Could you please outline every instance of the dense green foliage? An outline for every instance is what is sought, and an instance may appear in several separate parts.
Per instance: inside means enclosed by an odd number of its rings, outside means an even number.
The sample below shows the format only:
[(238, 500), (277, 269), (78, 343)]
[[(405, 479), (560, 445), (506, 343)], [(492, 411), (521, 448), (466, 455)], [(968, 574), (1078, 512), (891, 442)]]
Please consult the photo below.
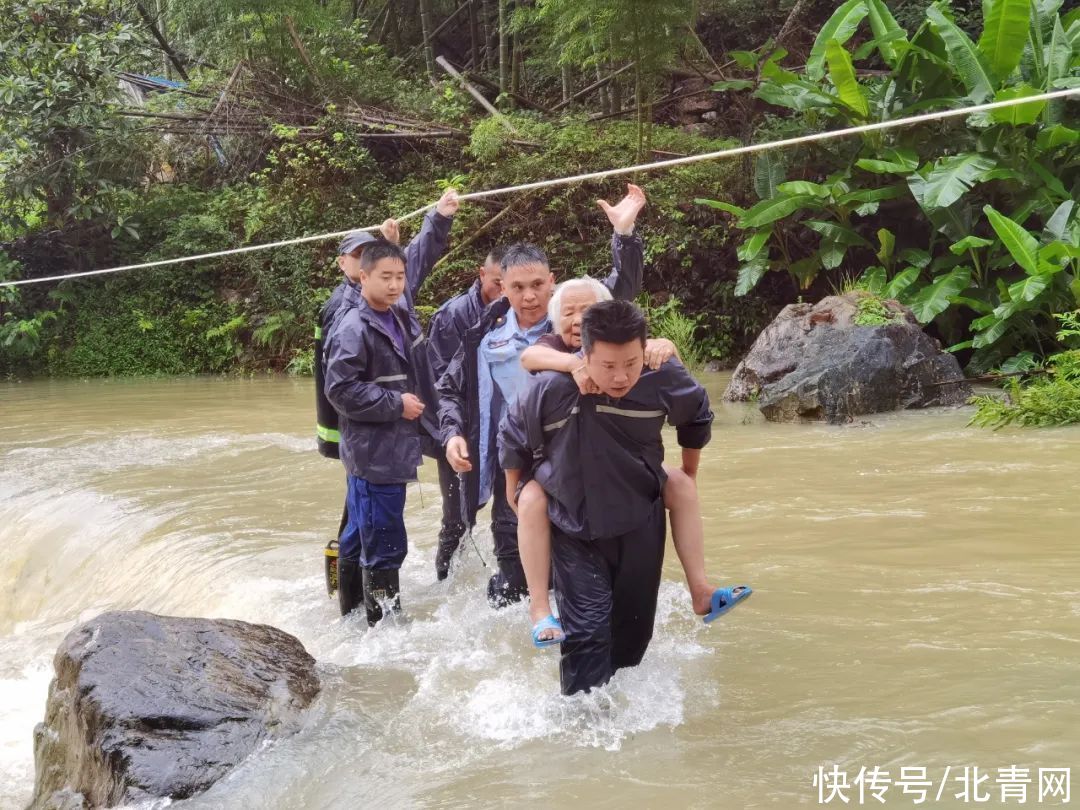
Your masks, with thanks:
[[(990, 369), (1030, 346), (1053, 343), (1053, 313), (1080, 303), (1080, 221), (1074, 200), (1080, 184), (1080, 132), (1068, 126), (1066, 101), (1021, 105), (972, 116), (819, 144), (808, 161), (767, 152), (756, 160), (755, 187), (760, 201), (748, 208), (705, 199), (705, 203), (732, 214), (748, 235), (740, 250), (739, 292), (749, 292), (770, 269), (787, 272), (804, 290), (828, 272), (862, 273), (867, 289), (905, 301), (923, 323), (933, 322), (955, 349), (974, 349), (972, 369)], [(931, 5), (914, 34), (900, 27), (882, 0), (846, 0), (820, 29), (802, 75), (780, 67), (783, 50), (755, 58), (755, 96), (772, 105), (795, 111), (808, 130), (878, 121), (954, 106), (1015, 98), (1080, 84), (1080, 21), (1057, 14), (1060, 2), (992, 0), (977, 44), (954, 22), (945, 6)], [(887, 69), (859, 77), (854, 66), (861, 61)], [(750, 83), (736, 80), (720, 86), (736, 90)], [(844, 45), (864, 37), (853, 55)]]
[[(981, 396), (975, 398), (976, 411), (971, 423), (996, 429), (1010, 425), (1039, 427), (1080, 424), (1080, 347), (1052, 355), (1048, 360), (1048, 374), (1025, 384), (1015, 379), (1008, 381), (1005, 399), (998, 396)], [(1068, 345), (1080, 346), (1080, 310), (1058, 316), (1063, 326), (1057, 337)]]
[[(299, 246), (174, 267), (61, 284), (66, 303), (54, 302), (42, 321), (10, 318), (0, 329), (0, 338), (9, 356), (25, 358), (21, 367), (63, 374), (135, 374), (221, 371), (239, 367), (309, 368), (307, 347), (317, 309), (338, 279), (332, 242), (313, 247)], [(140, 222), (141, 240), (127, 242), (111, 256), (114, 263), (202, 252), (382, 220), (387, 210), (409, 211), (433, 200), (440, 191), (428, 178), (450, 177), (467, 190), (532, 180), (554, 164), (576, 173), (629, 161), (637, 145), (636, 125), (614, 121), (601, 128), (571, 122), (557, 128), (523, 119), (517, 125), (544, 148), (521, 151), (501, 142), (488, 144), (482, 158), (463, 159), (451, 149), (402, 156), (389, 171), (344, 130), (323, 141), (286, 141), (267, 156), (267, 166), (245, 182), (207, 191), (167, 186), (146, 194), (129, 214)], [(465, 205), (457, 217), (455, 246), (422, 292), (421, 304), (433, 306), (467, 286), (487, 250), (503, 239), (533, 240), (547, 251), (559, 278), (586, 273), (602, 276), (610, 266), (610, 226), (594, 201), (599, 195), (613, 200), (622, 194), (622, 181), (534, 193), (510, 199), (510, 212), (472, 242), (465, 244), (502, 206)], [(699, 164), (645, 182), (650, 205), (643, 217), (652, 272), (646, 287), (667, 294), (688, 294), (722, 272), (716, 258), (729, 232), (687, 202), (699, 187), (725, 182), (730, 166)], [(751, 341), (766, 314), (760, 304), (739, 304), (735, 312), (716, 313), (710, 320), (718, 339), (707, 345), (709, 356), (731, 355), (734, 340)], [(715, 150), (723, 144), (665, 129), (654, 134), (657, 145), (686, 152)], [(710, 296), (731, 298), (731, 283), (712, 282)], [(407, 239), (417, 226), (415, 221), (404, 224)]]
[(108, 215), (130, 194), (144, 167), (131, 160), (134, 132), (128, 121), (116, 117), (108, 106), (121, 100), (116, 77), (124, 65), (138, 64), (143, 47), (135, 27), (121, 17), (109, 0), (75, 0), (69, 3), (53, 3), (46, 0), (11, 0), (0, 17), (0, 173), (4, 193), (0, 198), (0, 223), (10, 228), (28, 219), (35, 222), (43, 216), (49, 226)]
[[(993, 0), (954, 0), (952, 9), (920, 0), (848, 0), (716, 0), (616, 3), (606, 0), (476, 0), (464, 7), (450, 0), (146, 0), (142, 2), (18, 0), (0, 26), (0, 278), (31, 277), (212, 251), (369, 224), (431, 202), (447, 184), (478, 190), (723, 147), (1055, 87), (1075, 80), (1079, 19), (1054, 0)], [(1061, 103), (780, 153), (745, 162), (700, 163), (636, 178), (650, 198), (643, 220), (650, 260), (646, 300), (654, 330), (675, 340), (691, 363), (717, 358), (732, 363), (782, 304), (854, 284), (867, 292), (866, 323), (886, 317), (872, 302), (900, 296), (948, 342), (974, 349), (976, 369), (1059, 351), (1050, 315), (1076, 306), (1078, 146), (1072, 105)], [(0, 374), (144, 374), (311, 368), (310, 339), (315, 313), (338, 279), (331, 242), (78, 281), (0, 290)], [(559, 277), (607, 270), (609, 226), (593, 200), (621, 196), (623, 179), (464, 205), (455, 225), (452, 249), (420, 296), (424, 314), (469, 283), (484, 252), (499, 242), (528, 238), (544, 246)], [(182, 80), (183, 92), (151, 92), (137, 104), (117, 90), (121, 70)], [(458, 64), (507, 117), (490, 117), (434, 64), (436, 54)], [(681, 113), (679, 81), (701, 88), (718, 79), (712, 123)], [(714, 196), (734, 220), (692, 200)], [(394, 135), (397, 126), (439, 136)]]

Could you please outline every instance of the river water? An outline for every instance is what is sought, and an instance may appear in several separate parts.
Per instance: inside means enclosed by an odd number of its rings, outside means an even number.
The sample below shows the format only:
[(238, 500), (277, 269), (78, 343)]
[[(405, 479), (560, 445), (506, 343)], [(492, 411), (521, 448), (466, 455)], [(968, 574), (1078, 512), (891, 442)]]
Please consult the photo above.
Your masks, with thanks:
[[(406, 516), (412, 546), (401, 577), (406, 618), (369, 631), (357, 620), (342, 621), (323, 587), (321, 547), (337, 526), (344, 484), (342, 468), (314, 453), (311, 381), (194, 379), (0, 384), (0, 807), (25, 806), (33, 783), (32, 728), (43, 716), (53, 652), (74, 623), (109, 608), (268, 622), (297, 636), (317, 659), (324, 689), (302, 732), (261, 752), (203, 795), (175, 806), (202, 808), (504, 807), (781, 807), (841, 800), (830, 788), (847, 776), (849, 806), (880, 806), (854, 784), (861, 768), (879, 767), (897, 781), (901, 767), (926, 768), (931, 785), (925, 806), (965, 806), (963, 768), (979, 767), (991, 806), (1015, 805), (1019, 787), (1002, 799), (1008, 765), (1029, 768), (1028, 804), (1037, 804), (1038, 768), (1068, 768), (1080, 781), (1080, 429), (990, 432), (966, 427), (967, 409), (881, 415), (848, 427), (767, 424), (748, 406), (716, 405), (717, 419), (700, 474), (709, 568), (721, 582), (753, 584), (751, 600), (709, 627), (693, 616), (670, 543), (653, 644), (643, 664), (592, 695), (566, 699), (557, 695), (557, 654), (532, 649), (524, 607), (494, 613), (483, 599), (487, 572), (473, 549), (448, 583), (434, 582), (433, 557), (441, 505), (432, 464), (410, 488)], [(885, 807), (914, 807), (919, 791), (890, 785)], [(717, 404), (726, 379), (715, 374), (706, 379)], [(490, 559), (490, 536), (479, 530), (479, 549)], [(832, 776), (815, 787), (819, 766)]]

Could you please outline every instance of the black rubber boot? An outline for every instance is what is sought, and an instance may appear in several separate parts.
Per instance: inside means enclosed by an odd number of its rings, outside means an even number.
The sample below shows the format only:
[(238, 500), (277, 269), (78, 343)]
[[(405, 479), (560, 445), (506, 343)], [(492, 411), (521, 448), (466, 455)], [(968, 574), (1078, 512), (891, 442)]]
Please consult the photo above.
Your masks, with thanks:
[(498, 609), (522, 601), (528, 592), (525, 576), (520, 560), (516, 559), (498, 560), (499, 570), (489, 579), (488, 588), (488, 601), (492, 607)]
[(384, 617), (383, 604), (388, 605), (390, 609), (395, 612), (400, 611), (399, 588), (399, 573), (398, 569), (386, 570), (376, 570), (365, 568), (363, 572), (364, 602), (369, 626), (373, 626)]
[(445, 528), (440, 532), (435, 561), (437, 580), (442, 581), (447, 579), (454, 554), (460, 546), (461, 538), (464, 532), (464, 526), (459, 525)]
[(340, 557), (337, 560), (338, 598), (341, 615), (346, 616), (365, 602), (364, 595), (362, 571), (358, 560), (352, 560)]

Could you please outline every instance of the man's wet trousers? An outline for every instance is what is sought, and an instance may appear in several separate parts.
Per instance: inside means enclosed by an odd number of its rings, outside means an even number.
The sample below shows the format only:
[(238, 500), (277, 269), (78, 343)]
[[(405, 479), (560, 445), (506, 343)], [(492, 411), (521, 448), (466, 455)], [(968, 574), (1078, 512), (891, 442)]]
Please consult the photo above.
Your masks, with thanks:
[(559, 615), (567, 640), (561, 645), (560, 680), (563, 694), (572, 694), (605, 684), (617, 669), (639, 664), (651, 640), (665, 546), (666, 518), (663, 503), (658, 498), (647, 519), (631, 532), (615, 537), (592, 540), (573, 539), (552, 525), (552, 564)]

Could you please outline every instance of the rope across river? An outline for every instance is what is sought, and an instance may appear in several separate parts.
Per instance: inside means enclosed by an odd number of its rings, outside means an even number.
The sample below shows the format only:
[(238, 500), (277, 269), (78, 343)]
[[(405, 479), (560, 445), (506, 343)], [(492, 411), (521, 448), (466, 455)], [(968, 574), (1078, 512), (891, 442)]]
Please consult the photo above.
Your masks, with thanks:
[[(468, 193), (460, 195), (460, 201), (500, 196), (518, 192), (563, 186), (621, 175), (653, 171), (706, 161), (716, 160), (834, 139), (975, 114), (1021, 105), (1066, 98), (1080, 95), (1080, 88), (1070, 88), (1040, 94), (940, 111), (800, 136), (659, 161)], [(27, 279), (0, 282), (0, 288), (18, 286), (116, 273), (127, 271), (180, 264), (312, 242), (338, 239), (353, 231), (377, 231), (381, 224), (223, 250), (128, 265)], [(419, 216), (434, 207), (433, 203), (398, 217), (399, 222)]]

